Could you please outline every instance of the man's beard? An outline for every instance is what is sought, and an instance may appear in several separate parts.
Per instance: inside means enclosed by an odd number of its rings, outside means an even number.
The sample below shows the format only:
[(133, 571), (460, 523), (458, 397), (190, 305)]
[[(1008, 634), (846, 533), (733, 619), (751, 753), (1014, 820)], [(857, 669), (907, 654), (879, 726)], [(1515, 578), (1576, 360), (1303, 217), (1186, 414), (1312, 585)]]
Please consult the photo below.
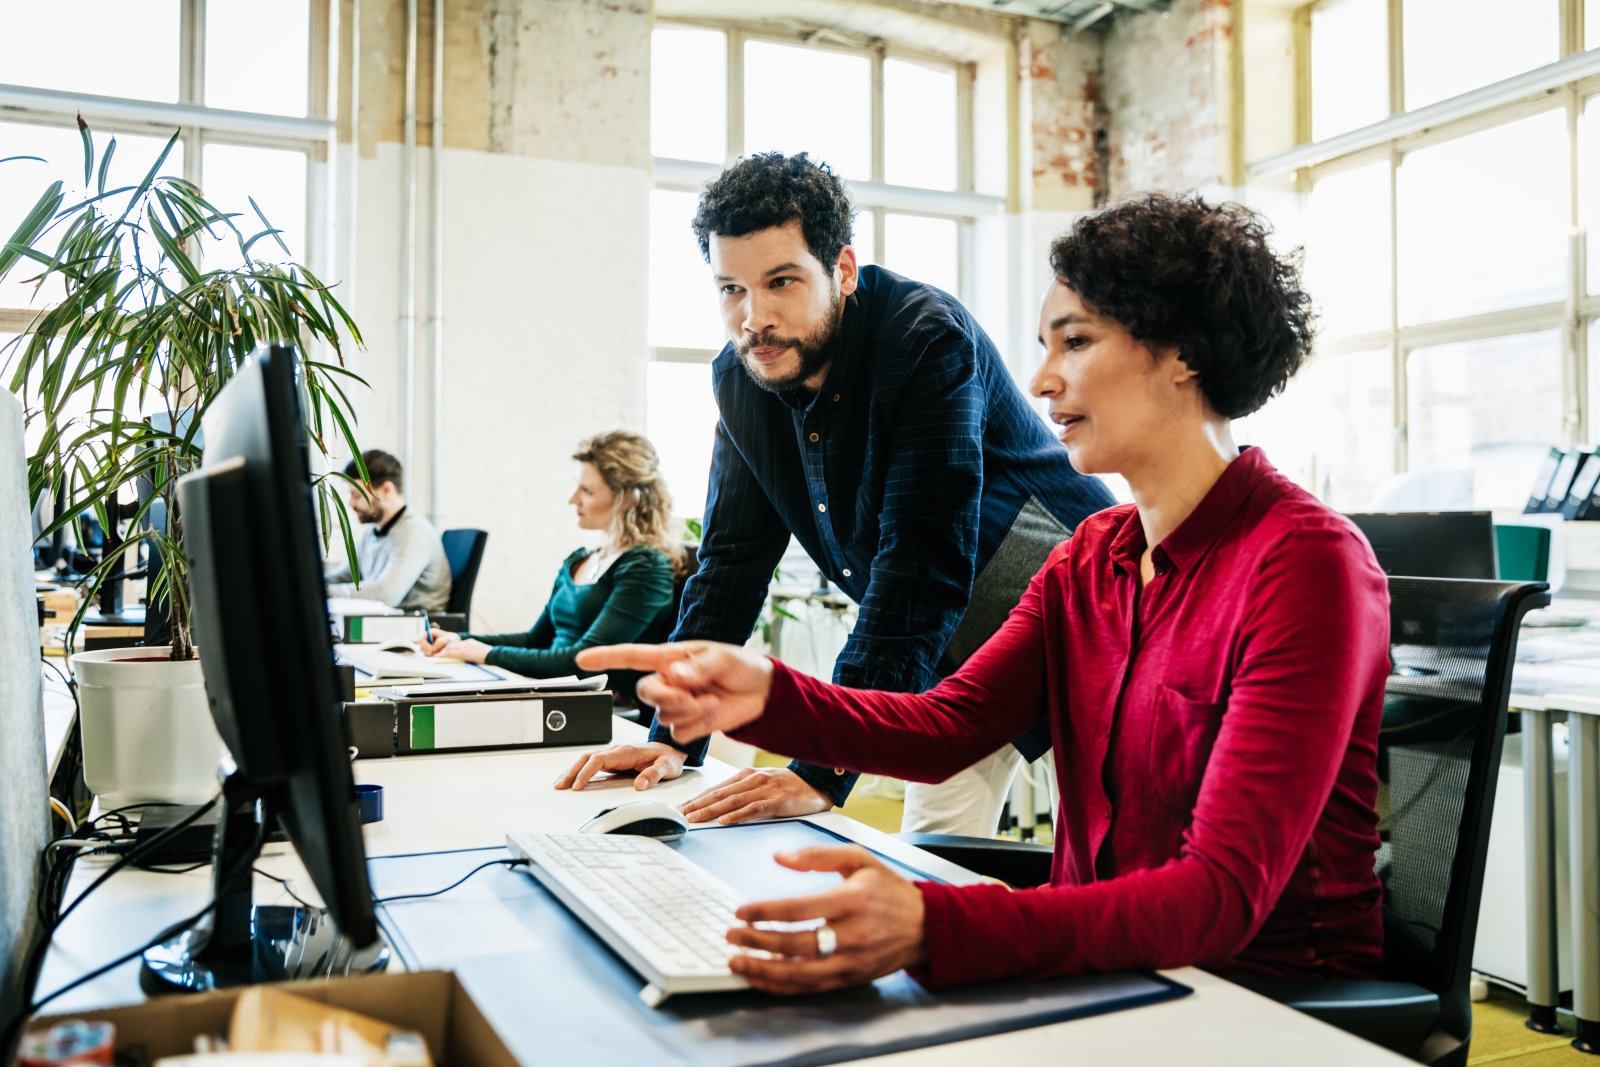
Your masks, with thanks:
[[(804, 338), (782, 338), (770, 333), (765, 333), (752, 338), (743, 336), (733, 343), (748, 375), (760, 388), (773, 393), (781, 393), (796, 388), (819, 372), (831, 358), (831, 349), (842, 320), (841, 309), (842, 303), (836, 286), (823, 324)], [(793, 372), (780, 378), (766, 377), (752, 366), (748, 357), (751, 350), (758, 347), (785, 347), (793, 349), (798, 357), (798, 365)]]

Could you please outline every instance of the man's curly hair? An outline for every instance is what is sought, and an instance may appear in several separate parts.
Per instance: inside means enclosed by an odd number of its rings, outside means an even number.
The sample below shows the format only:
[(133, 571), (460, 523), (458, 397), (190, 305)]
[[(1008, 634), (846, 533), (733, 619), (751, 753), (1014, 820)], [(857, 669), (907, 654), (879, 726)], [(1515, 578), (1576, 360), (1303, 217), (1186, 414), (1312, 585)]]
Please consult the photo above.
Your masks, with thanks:
[(1311, 300), (1302, 285), (1299, 250), (1281, 256), (1268, 245), (1270, 226), (1260, 215), (1236, 203), (1211, 204), (1196, 196), (1173, 197), (1153, 194), (1130, 199), (1084, 217), (1051, 245), (1050, 262), (1057, 278), (1095, 312), (1117, 321), (1137, 339), (1154, 349), (1173, 347), (1195, 374), (1210, 407), (1227, 419), (1251, 414), (1282, 389), (1307, 358), (1316, 327)]
[(812, 161), (805, 153), (785, 157), (780, 151), (752, 155), (736, 162), (704, 188), (692, 224), (702, 255), (709, 261), (710, 235), (738, 237), (798, 220), (809, 251), (831, 272), (841, 249), (851, 243), (853, 209), (842, 180), (824, 163)]

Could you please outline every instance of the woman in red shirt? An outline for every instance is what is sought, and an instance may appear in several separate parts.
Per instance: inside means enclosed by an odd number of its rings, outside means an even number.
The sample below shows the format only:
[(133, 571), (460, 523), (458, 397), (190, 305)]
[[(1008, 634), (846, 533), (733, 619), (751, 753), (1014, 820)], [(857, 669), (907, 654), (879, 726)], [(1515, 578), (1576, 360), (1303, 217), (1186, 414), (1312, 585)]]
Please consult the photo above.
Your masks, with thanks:
[(743, 922), (825, 919), (822, 932), (734, 928), (729, 942), (774, 953), (771, 959), (736, 955), (732, 965), (759, 988), (790, 994), (856, 984), (905, 967), (927, 985), (1138, 967), (1206, 966), (1225, 973), (1299, 977), (1375, 977), (1382, 957), (1377, 819), (1376, 745), (1389, 664), (1387, 582), (1356, 528), (1277, 472), (1258, 449), (1236, 447), (1229, 425), (1280, 391), (1308, 354), (1312, 314), (1294, 262), (1271, 251), (1261, 219), (1239, 206), (1151, 195), (1083, 218), (1051, 248), (1054, 275), (1039, 325), (1046, 356), (1033, 382), (1079, 472), (1122, 474), (1136, 502), (1093, 515), (1049, 559), (1003, 627), (956, 673), (923, 695), (843, 690), (736, 647), (703, 643), (585, 651), (583, 667), (656, 670), (638, 689), (680, 741), (725, 729), (739, 740), (815, 762), (935, 783), (1047, 718), (1061, 793), (1051, 885), (1034, 889), (906, 883), (859, 847), (811, 849), (777, 858), (787, 866), (844, 873), (840, 886), (809, 898), (745, 905)]

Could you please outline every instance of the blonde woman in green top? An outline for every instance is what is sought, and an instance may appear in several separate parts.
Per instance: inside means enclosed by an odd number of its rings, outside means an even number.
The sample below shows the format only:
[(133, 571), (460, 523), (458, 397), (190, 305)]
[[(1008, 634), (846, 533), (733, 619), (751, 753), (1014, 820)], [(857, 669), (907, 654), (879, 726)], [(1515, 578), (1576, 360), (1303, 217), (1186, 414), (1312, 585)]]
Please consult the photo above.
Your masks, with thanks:
[(531, 630), (493, 635), (457, 634), (434, 630), (425, 652), (498, 667), (531, 677), (550, 677), (578, 673), (575, 657), (583, 648), (620, 643), (664, 640), (671, 630), (675, 576), (684, 567), (682, 548), (670, 540), (671, 501), (660, 473), (657, 453), (646, 437), (620, 429), (585, 440), (574, 454), (577, 486), (569, 501), (576, 509), (579, 528), (607, 532), (607, 541), (597, 549), (580, 548), (564, 559), (546, 606)]

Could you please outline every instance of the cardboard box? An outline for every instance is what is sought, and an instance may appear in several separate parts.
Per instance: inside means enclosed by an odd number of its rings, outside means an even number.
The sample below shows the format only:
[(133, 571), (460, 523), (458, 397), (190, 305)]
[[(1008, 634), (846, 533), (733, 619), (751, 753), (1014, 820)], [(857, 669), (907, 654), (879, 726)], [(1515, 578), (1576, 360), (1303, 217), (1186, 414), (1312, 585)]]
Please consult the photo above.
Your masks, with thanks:
[[(278, 987), (295, 995), (350, 1010), (421, 1033), (436, 1064), (458, 1067), (515, 1067), (517, 1063), (454, 974), (443, 971), (416, 971), (338, 979), (280, 983)], [(116, 1025), (119, 1062), (136, 1046), (143, 1052), (139, 1062), (152, 1062), (159, 1057), (192, 1053), (195, 1036), (226, 1033), (239, 989), (189, 995), (172, 995), (121, 1008), (40, 1017), (29, 1024), (29, 1032), (73, 1019), (106, 1020)]]

